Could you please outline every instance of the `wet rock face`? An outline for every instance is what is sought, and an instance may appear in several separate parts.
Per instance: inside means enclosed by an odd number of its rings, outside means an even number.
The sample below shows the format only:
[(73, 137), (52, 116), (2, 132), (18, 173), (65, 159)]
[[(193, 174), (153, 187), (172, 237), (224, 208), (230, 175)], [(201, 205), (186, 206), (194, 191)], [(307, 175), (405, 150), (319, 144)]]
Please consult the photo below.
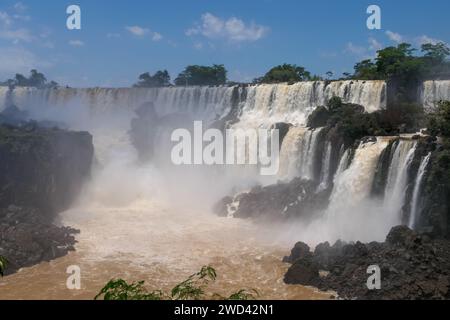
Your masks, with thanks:
[(9, 262), (6, 273), (16, 272), (19, 268), (31, 266), (42, 261), (46, 261), (63, 256), (69, 251), (74, 249), (75, 239), (73, 235), (77, 230), (64, 227), (57, 227), (51, 223), (58, 213), (69, 208), (81, 189), (85, 181), (90, 175), (94, 152), (91, 135), (86, 132), (73, 132), (52, 128), (39, 127), (36, 122), (23, 122), (17, 126), (6, 124), (0, 125), (0, 255), (6, 258)]
[(130, 138), (139, 155), (139, 159), (144, 162), (148, 161), (153, 157), (154, 151), (154, 139), (159, 121), (153, 102), (148, 102), (141, 105), (135, 112), (136, 116), (131, 122), (131, 128), (129, 132)]
[(226, 216), (231, 208), (234, 218), (258, 218), (281, 219), (300, 217), (308, 218), (313, 216), (315, 212), (326, 206), (328, 202), (328, 193), (316, 193), (316, 184), (313, 182), (297, 178), (287, 183), (280, 183), (264, 187), (255, 187), (247, 193), (242, 193), (232, 197), (224, 197), (214, 208), (216, 213), (221, 216)]
[[(289, 284), (299, 284), (317, 287), (322, 290), (332, 290), (337, 292), (342, 299), (450, 299), (450, 242), (446, 240), (431, 239), (428, 235), (418, 234), (404, 226), (392, 228), (384, 243), (374, 243), (365, 244), (358, 242), (354, 244), (346, 244), (339, 241), (331, 247), (328, 243), (319, 244), (314, 252), (306, 253), (306, 244), (297, 244), (289, 257), (283, 260), (293, 263), (284, 277), (284, 281)], [(372, 265), (379, 266), (381, 273), (381, 290), (369, 290), (366, 285), (368, 277), (367, 268)], [(300, 255), (298, 248), (302, 248)]]
[(0, 125), (0, 208), (5, 208), (12, 204), (39, 209), (44, 214), (52, 217), (57, 213), (67, 209), (78, 194), (84, 182), (90, 175), (94, 152), (91, 135), (86, 132), (73, 132), (52, 128), (43, 128), (30, 124), (19, 126)]
[(15, 272), (20, 268), (30, 266), (43, 261), (48, 261), (66, 255), (69, 251), (74, 250), (75, 239), (73, 235), (79, 231), (66, 227), (58, 227), (52, 224), (44, 214), (35, 209), (10, 206), (5, 209), (0, 209), (0, 255), (6, 257), (9, 262), (6, 271), (6, 275)]

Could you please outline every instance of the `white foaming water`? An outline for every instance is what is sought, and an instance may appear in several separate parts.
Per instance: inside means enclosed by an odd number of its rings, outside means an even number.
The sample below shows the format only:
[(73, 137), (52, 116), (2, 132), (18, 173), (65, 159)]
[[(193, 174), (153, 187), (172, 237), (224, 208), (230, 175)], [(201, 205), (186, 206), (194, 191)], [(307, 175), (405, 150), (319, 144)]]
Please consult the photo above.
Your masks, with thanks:
[[(154, 89), (68, 89), (44, 90), (16, 89), (14, 99), (17, 105), (30, 111), (34, 118), (64, 121), (73, 129), (90, 131), (93, 135), (96, 154), (100, 164), (94, 171), (92, 179), (85, 189), (76, 206), (62, 215), (62, 222), (80, 229), (78, 249), (88, 261), (132, 261), (136, 264), (144, 263), (157, 271), (173, 269), (189, 274), (211, 261), (224, 265), (233, 265), (232, 272), (226, 275), (236, 282), (243, 265), (252, 270), (262, 267), (259, 262), (276, 252), (276, 261), (281, 260), (280, 248), (286, 254), (294, 242), (301, 240), (312, 244), (339, 239), (369, 241), (383, 239), (396, 218), (388, 211), (383, 211), (383, 204), (368, 199), (377, 162), (381, 153), (388, 144), (388, 139), (378, 138), (377, 142), (359, 145), (351, 162), (349, 150), (344, 151), (335, 178), (330, 207), (322, 217), (308, 225), (302, 223), (276, 224), (268, 226), (255, 225), (251, 221), (219, 218), (210, 213), (211, 205), (222, 196), (237, 192), (261, 181), (253, 169), (224, 167), (211, 169), (203, 167), (180, 168), (163, 162), (152, 165), (138, 164), (136, 152), (131, 145), (127, 132), (136, 107), (147, 101), (153, 101), (159, 116), (175, 114), (187, 115), (184, 124), (189, 125), (192, 119), (210, 121), (222, 119), (234, 108), (238, 108), (239, 120), (232, 128), (267, 128), (280, 121), (293, 124), (281, 147), (281, 174), (288, 180), (298, 176), (314, 180), (314, 162), (321, 129), (309, 130), (304, 127), (308, 114), (334, 95), (341, 96), (345, 101), (364, 105), (369, 112), (385, 108), (385, 82), (344, 81), (330, 83), (318, 82), (240, 87), (185, 87)], [(331, 144), (325, 146), (322, 164), (321, 182), (330, 181)], [(273, 278), (264, 278), (263, 273), (253, 273), (255, 282), (266, 282), (272, 284)], [(160, 140), (157, 151), (163, 153), (167, 146)], [(153, 278), (160, 279), (158, 272), (149, 272)], [(273, 268), (280, 270), (278, 265), (272, 263)], [(0, 98), (7, 93), (3, 89)]]
[(425, 109), (429, 111), (436, 109), (437, 103), (441, 100), (450, 100), (450, 80), (437, 80), (435, 81), (425, 81), (420, 92), (421, 96), (422, 103)]
[(346, 241), (360, 241), (364, 242), (377, 241), (383, 241), (386, 235), (394, 224), (391, 213), (383, 210), (383, 203), (369, 198), (376, 168), (381, 154), (389, 144), (389, 138), (379, 137), (376, 142), (360, 143), (349, 166), (350, 154), (348, 150), (342, 154), (339, 166), (334, 179), (334, 185), (329, 206), (322, 216), (308, 224), (300, 222), (291, 222), (289, 226), (285, 226), (285, 232), (280, 238), (284, 240), (294, 239), (308, 243), (314, 246), (325, 241), (332, 243), (339, 239)]
[(413, 193), (412, 202), (412, 206), (408, 224), (409, 228), (413, 229), (416, 225), (416, 223), (419, 217), (420, 211), (420, 201), (421, 191), (423, 179), (425, 175), (427, 167), (431, 157), (431, 153), (423, 158), (420, 164), (415, 182)]
[(289, 180), (298, 177), (308, 180), (314, 180), (314, 167), (315, 157), (318, 146), (318, 138), (323, 128), (318, 128), (314, 130), (308, 130), (302, 127), (295, 127), (290, 129), (283, 142), (280, 153), (280, 177)]
[(324, 156), (323, 157), (322, 162), (322, 166), (320, 178), (320, 183), (318, 189), (320, 191), (327, 189), (329, 185), (330, 174), (331, 158), (332, 147), (331, 142), (327, 142), (325, 148)]
[(408, 171), (414, 156), (415, 149), (417, 145), (417, 141), (407, 140), (400, 140), (395, 143), (392, 152), (392, 154), (385, 193), (384, 205), (385, 211), (390, 212), (392, 217), (396, 217), (394, 221), (397, 224), (401, 224), (402, 220), (402, 211), (406, 196), (408, 177)]

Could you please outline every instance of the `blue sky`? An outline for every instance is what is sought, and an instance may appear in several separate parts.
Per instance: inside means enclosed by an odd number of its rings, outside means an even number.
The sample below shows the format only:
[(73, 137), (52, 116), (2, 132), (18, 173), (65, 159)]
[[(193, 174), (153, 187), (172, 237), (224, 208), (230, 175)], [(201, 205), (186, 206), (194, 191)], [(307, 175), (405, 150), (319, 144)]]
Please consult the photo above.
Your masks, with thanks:
[[(306, 1), (292, 0), (226, 0), (221, 1), (201, 0), (146, 1), (142, 0), (80, 0), (76, 1), (56, 0), (0, 0), (0, 80), (12, 77), (16, 72), (27, 73), (32, 68), (36, 68), (60, 83), (76, 87), (101, 86), (128, 86), (137, 81), (138, 75), (146, 71), (153, 72), (160, 69), (167, 69), (174, 78), (188, 64), (224, 64), (228, 70), (230, 80), (248, 81), (262, 74), (273, 66), (286, 62), (304, 66), (313, 73), (321, 75), (330, 70), (339, 75), (346, 71), (351, 71), (354, 63), (364, 58), (373, 57), (378, 48), (404, 41), (419, 46), (422, 42), (437, 41), (450, 42), (450, 0), (411, 1), (403, 0), (368, 1), (364, 0), (310, 0)], [(66, 26), (66, 8), (73, 4), (79, 5), (81, 10), (82, 30), (68, 30)], [(367, 16), (366, 9), (371, 4), (379, 5), (382, 13), (382, 30), (369, 30), (366, 25)]]

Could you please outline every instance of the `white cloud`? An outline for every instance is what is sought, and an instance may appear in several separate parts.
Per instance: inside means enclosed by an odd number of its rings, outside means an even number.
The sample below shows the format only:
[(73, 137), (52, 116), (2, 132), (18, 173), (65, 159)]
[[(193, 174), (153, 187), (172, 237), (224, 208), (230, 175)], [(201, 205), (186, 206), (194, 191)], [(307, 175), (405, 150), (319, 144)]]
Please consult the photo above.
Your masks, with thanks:
[(400, 44), (401, 43), (405, 41), (403, 36), (398, 33), (393, 32), (388, 30), (387, 32), (386, 30), (386, 34), (391, 41), (395, 42)]
[(160, 33), (151, 31), (150, 29), (141, 27), (139, 26), (129, 26), (125, 27), (126, 30), (135, 36), (140, 37), (144, 37), (148, 35), (150, 35), (151, 39), (154, 41), (158, 41), (162, 39), (163, 37)]
[(34, 38), (29, 30), (25, 28), (19, 28), (15, 27), (15, 21), (20, 19), (21, 20), (31, 19), (27, 16), (15, 15), (12, 16), (6, 12), (0, 11), (0, 39), (11, 40), (13, 43), (17, 43), (21, 41), (26, 42), (31, 42)]
[(432, 44), (436, 44), (442, 42), (442, 43), (446, 43), (445, 41), (438, 39), (432, 38), (426, 35), (424, 35), (417, 37), (415, 40), (416, 43), (420, 46), (424, 44), (430, 43)]
[(188, 36), (193, 36), (200, 35), (212, 39), (220, 39), (220, 38), (235, 42), (244, 42), (246, 41), (251, 42), (256, 41), (264, 37), (268, 32), (270, 28), (252, 23), (246, 23), (242, 20), (235, 17), (232, 17), (226, 20), (209, 13), (204, 13), (201, 18), (201, 24), (189, 29), (184, 33)]
[(383, 45), (374, 38), (373, 39), (372, 37), (368, 39), (369, 45), (369, 49), (377, 51), (382, 49), (383, 47)]
[(17, 2), (14, 6), (14, 9), (19, 12), (23, 12), (27, 10), (29, 8), (21, 2)]
[(194, 43), (194, 48), (198, 50), (201, 50), (203, 47), (203, 43), (199, 42), (195, 42), (197, 43)]
[(127, 26), (125, 29), (134, 35), (139, 37), (144, 36), (149, 33), (150, 30), (145, 28), (143, 28), (139, 26)]
[(383, 45), (374, 38), (370, 37), (369, 39), (368, 37), (368, 46), (357, 45), (351, 42), (347, 43), (347, 44), (344, 50), (344, 53), (352, 54), (360, 59), (371, 59), (375, 57), (376, 55), (376, 51), (382, 49)]
[(118, 33), (109, 33), (105, 36), (107, 36), (107, 38), (119, 38), (122, 36)]
[(27, 15), (24, 15), (17, 14), (13, 15), (13, 18), (17, 20), (28, 21), (32, 20), (31, 19), (31, 17)]
[(85, 43), (83, 41), (79, 40), (70, 40), (69, 43), (69, 45), (76, 47), (81, 47), (85, 45)]
[(349, 42), (346, 47), (345, 52), (360, 56), (364, 55), (367, 53), (367, 49), (365, 47), (356, 45), (351, 42)]
[(52, 64), (38, 57), (34, 54), (26, 49), (15, 47), (10, 47), (8, 48), (0, 48), (0, 56), (2, 57), (0, 60), (0, 74), (2, 78), (9, 77), (13, 74), (18, 73), (28, 73), (31, 69), (35, 68), (37, 69), (50, 67)]
[(12, 24), (12, 19), (7, 12), (0, 11), (0, 22), (4, 27)]
[(160, 33), (156, 32), (153, 32), (152, 39), (154, 41), (158, 41), (162, 39), (163, 37)]
[(14, 30), (9, 29), (5, 28), (0, 30), (0, 38), (13, 41), (15, 43), (17, 43), (21, 41), (27, 42), (31, 42), (33, 39), (33, 37), (28, 29), (22, 28)]

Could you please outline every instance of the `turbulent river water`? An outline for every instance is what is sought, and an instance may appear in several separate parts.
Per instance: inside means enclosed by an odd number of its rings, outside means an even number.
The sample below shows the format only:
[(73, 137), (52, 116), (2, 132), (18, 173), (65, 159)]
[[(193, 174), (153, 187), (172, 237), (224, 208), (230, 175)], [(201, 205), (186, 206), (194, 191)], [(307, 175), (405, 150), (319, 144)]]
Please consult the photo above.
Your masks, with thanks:
[[(96, 158), (92, 177), (71, 209), (60, 214), (58, 223), (80, 229), (76, 251), (64, 257), (24, 269), (0, 280), (0, 299), (92, 299), (110, 278), (123, 278), (129, 281), (145, 280), (148, 288), (167, 290), (205, 265), (212, 265), (218, 272), (218, 278), (208, 291), (224, 295), (243, 289), (256, 289), (262, 299), (327, 299), (331, 293), (321, 293), (312, 288), (284, 285), (283, 277), (289, 265), (282, 262), (296, 241), (304, 241), (313, 246), (323, 241), (347, 240), (382, 241), (391, 227), (401, 222), (404, 197), (370, 199), (371, 188), (381, 155), (395, 137), (376, 138), (359, 146), (352, 157), (350, 150), (342, 150), (321, 138), (321, 129), (309, 130), (304, 126), (308, 115), (334, 95), (340, 96), (344, 101), (363, 105), (370, 112), (386, 107), (386, 84), (380, 81), (337, 81), (330, 84), (322, 82), (308, 82), (291, 85), (267, 85), (243, 87), (206, 87), (151, 89), (69, 89), (47, 90), (17, 89), (12, 97), (15, 104), (29, 112), (33, 119), (60, 121), (75, 130), (86, 130), (93, 134)], [(275, 123), (284, 122), (292, 125), (281, 147), (281, 166), (279, 175), (266, 180), (254, 175), (256, 170), (222, 170), (199, 168), (177, 168), (163, 160), (156, 164), (138, 164), (136, 151), (130, 143), (128, 132), (136, 107), (147, 101), (153, 101), (159, 116), (182, 115), (186, 123), (192, 120), (203, 120), (207, 124), (232, 114), (240, 120), (232, 126), (239, 128), (266, 128)], [(217, 217), (211, 210), (213, 204), (223, 196), (243, 190), (257, 183), (267, 184), (295, 177), (318, 180), (318, 191), (331, 187), (330, 205), (321, 218), (307, 226), (300, 223), (274, 223), (267, 225), (248, 220)], [(417, 179), (407, 179), (416, 144), (408, 140), (396, 142), (392, 147), (386, 195), (402, 195), (407, 189), (408, 181), (416, 181), (419, 190), (421, 177), (426, 165), (420, 167)], [(67, 268), (75, 264), (81, 268), (81, 290), (70, 290), (66, 288)], [(425, 83), (423, 96), (425, 101), (432, 101), (433, 92), (448, 95), (440, 83)], [(159, 157), (167, 150), (167, 141), (156, 145)], [(8, 92), (0, 88), (0, 101), (5, 100)], [(415, 218), (420, 213), (418, 208), (413, 208)], [(418, 191), (414, 195), (414, 201), (418, 203)], [(319, 173), (314, 169), (321, 163)]]

